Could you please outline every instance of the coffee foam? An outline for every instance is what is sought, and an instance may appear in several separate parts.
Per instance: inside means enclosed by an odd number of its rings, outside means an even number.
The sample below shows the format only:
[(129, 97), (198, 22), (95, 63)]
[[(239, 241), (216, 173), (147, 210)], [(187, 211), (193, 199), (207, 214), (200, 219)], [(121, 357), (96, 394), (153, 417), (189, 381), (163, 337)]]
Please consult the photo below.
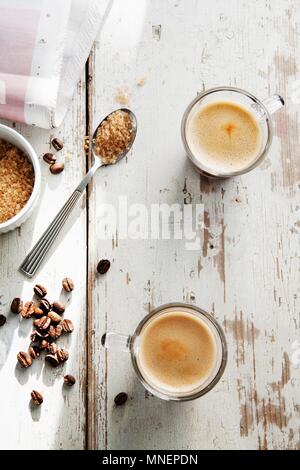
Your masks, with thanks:
[(228, 173), (242, 170), (250, 166), (256, 159), (259, 153), (261, 144), (261, 134), (260, 127), (255, 115), (246, 108), (241, 105), (225, 101), (218, 101), (205, 106), (194, 114), (187, 123), (186, 136), (189, 148), (193, 154), (206, 168), (214, 173)]
[(138, 355), (138, 365), (145, 378), (155, 386), (168, 392), (190, 392), (205, 382), (215, 367), (217, 355), (217, 346), (215, 337), (207, 324), (195, 315), (184, 312), (170, 312), (151, 320), (144, 328), (140, 337), (140, 345)]

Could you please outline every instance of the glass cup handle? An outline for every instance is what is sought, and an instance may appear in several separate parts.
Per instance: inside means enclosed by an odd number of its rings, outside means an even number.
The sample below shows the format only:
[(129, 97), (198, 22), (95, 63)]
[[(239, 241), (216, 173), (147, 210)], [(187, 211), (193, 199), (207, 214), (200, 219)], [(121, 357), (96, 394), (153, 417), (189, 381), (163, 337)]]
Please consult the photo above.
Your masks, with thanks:
[(285, 105), (284, 99), (279, 95), (276, 94), (269, 97), (262, 101), (262, 103), (268, 111), (270, 115), (271, 115), (276, 112), (280, 109)]
[(117, 350), (119, 351), (126, 352), (130, 352), (130, 346), (131, 336), (127, 335), (124, 335), (112, 332), (108, 332), (103, 335), (101, 339), (101, 344), (107, 349)]

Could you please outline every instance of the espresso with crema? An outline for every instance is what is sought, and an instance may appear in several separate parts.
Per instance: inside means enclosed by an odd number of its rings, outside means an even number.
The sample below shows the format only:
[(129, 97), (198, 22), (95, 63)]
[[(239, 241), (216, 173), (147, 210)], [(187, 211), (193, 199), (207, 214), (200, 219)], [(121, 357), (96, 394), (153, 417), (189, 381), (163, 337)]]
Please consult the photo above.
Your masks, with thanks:
[(190, 118), (186, 131), (186, 136), (189, 147), (192, 153), (207, 170), (216, 173), (229, 173), (242, 170), (249, 167), (256, 159), (259, 154), (261, 145), (261, 131), (256, 115), (243, 106), (232, 102), (222, 101), (217, 101), (203, 107)]
[(141, 333), (138, 360), (139, 367), (146, 380), (155, 386), (169, 392), (190, 392), (203, 384), (213, 371), (217, 360), (217, 346), (215, 338), (210, 328), (205, 322), (195, 315), (179, 311), (166, 313), (151, 320), (144, 328)]

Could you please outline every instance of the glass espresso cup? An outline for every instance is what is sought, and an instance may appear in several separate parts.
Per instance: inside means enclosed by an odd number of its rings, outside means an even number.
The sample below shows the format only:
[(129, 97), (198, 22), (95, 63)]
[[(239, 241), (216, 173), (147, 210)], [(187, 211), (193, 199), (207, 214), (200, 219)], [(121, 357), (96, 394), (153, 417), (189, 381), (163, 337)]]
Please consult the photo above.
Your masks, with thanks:
[[(164, 400), (183, 401), (193, 400), (207, 393), (218, 383), (225, 369), (227, 360), (227, 349), (225, 336), (221, 327), (212, 316), (201, 309), (192, 305), (180, 303), (170, 303), (155, 309), (140, 322), (132, 335), (128, 336), (110, 332), (103, 335), (101, 341), (103, 346), (109, 349), (130, 353), (133, 367), (138, 378), (145, 388), (152, 394)], [(167, 368), (166, 381), (163, 367)], [(149, 352), (149, 357), (145, 354), (145, 350)], [(162, 372), (164, 379), (160, 378)]]
[[(271, 115), (284, 106), (284, 101), (282, 97), (278, 95), (274, 95), (262, 101), (246, 91), (232, 87), (216, 87), (200, 93), (189, 105), (184, 113), (181, 126), (181, 131), (182, 139), (187, 155), (200, 173), (208, 177), (217, 178), (227, 178), (239, 175), (248, 172), (261, 163), (270, 148), (273, 136), (272, 123)], [(241, 163), (238, 168), (234, 168), (234, 163), (231, 169), (225, 169), (217, 162), (208, 165), (209, 158), (203, 158), (196, 151), (190, 131), (192, 125), (193, 119), (197, 116), (209, 106), (218, 103), (236, 105), (238, 109), (242, 109), (255, 120), (259, 134), (259, 142), (254, 152), (248, 162), (245, 158), (245, 166)], [(211, 139), (219, 137), (212, 134)], [(205, 131), (203, 127), (204, 138), (205, 140)], [(230, 148), (227, 153), (230, 155)], [(203, 150), (203, 157), (206, 151)]]

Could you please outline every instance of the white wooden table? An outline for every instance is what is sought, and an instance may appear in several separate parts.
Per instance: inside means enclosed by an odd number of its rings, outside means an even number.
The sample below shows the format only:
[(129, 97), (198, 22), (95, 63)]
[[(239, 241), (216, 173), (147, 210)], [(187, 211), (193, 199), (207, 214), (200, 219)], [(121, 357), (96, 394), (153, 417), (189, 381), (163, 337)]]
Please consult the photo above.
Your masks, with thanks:
[[(62, 127), (52, 132), (16, 125), (17, 129), (29, 138), (39, 155), (49, 150), (49, 140), (53, 135), (62, 137), (66, 144), (62, 154), (66, 164), (65, 173), (53, 177), (42, 160), (43, 192), (39, 206), (29, 221), (20, 229), (0, 237), (0, 313), (7, 315), (7, 323), (0, 331), (0, 448), (35, 449), (300, 449), (300, 369), (295, 362), (300, 331), (299, 233), (300, 229), (299, 103), (292, 94), (300, 65), (299, 0), (259, 0), (255, 2), (227, 0), (208, 2), (197, 0), (114, 0), (88, 62), (88, 73), (78, 85), (70, 111)], [(27, 372), (16, 367), (16, 353), (27, 346), (31, 322), (21, 321), (9, 312), (10, 301), (15, 296), (30, 298), (34, 281), (29, 281), (16, 272), (19, 263), (86, 171), (86, 159), (83, 149), (83, 137), (110, 111), (118, 106), (114, 98), (120, 88), (129, 92), (129, 105), (138, 116), (139, 130), (135, 146), (129, 158), (116, 167), (99, 171), (90, 188), (89, 198), (83, 198), (63, 236), (36, 279), (47, 286), (52, 299), (61, 296), (61, 279), (66, 275), (74, 279), (76, 286), (72, 296), (62, 295), (68, 306), (66, 315), (75, 322), (75, 331), (70, 339), (60, 341), (70, 350), (70, 359), (62, 370), (50, 370), (38, 359)], [(212, 392), (197, 401), (182, 404), (166, 403), (148, 395), (136, 380), (127, 355), (106, 353), (101, 346), (101, 336), (107, 329), (130, 333), (143, 316), (153, 307), (170, 301), (182, 301), (194, 303), (212, 313), (223, 326), (228, 340), (229, 360), (224, 377)], [(225, 84), (244, 88), (263, 98), (276, 91), (286, 98), (286, 108), (276, 116), (274, 141), (269, 155), (263, 164), (250, 174), (223, 182), (209, 182), (197, 174), (186, 159), (180, 139), (180, 120), (187, 103), (202, 89)], [(205, 231), (202, 245), (198, 251), (186, 251), (184, 240), (134, 240), (101, 238), (100, 204), (107, 202), (118, 206), (118, 197), (127, 195), (129, 204), (183, 203), (188, 193), (188, 203), (203, 203), (205, 207)], [(44, 392), (44, 404), (36, 410), (28, 404), (32, 388)], [(102, 258), (110, 259), (113, 266), (104, 278), (96, 274), (96, 262)], [(62, 387), (62, 376), (66, 371), (77, 376), (77, 385), (67, 390)], [(123, 390), (131, 397), (124, 407), (114, 408), (114, 396)], [(145, 86), (138, 86), (136, 81), (146, 76)]]

